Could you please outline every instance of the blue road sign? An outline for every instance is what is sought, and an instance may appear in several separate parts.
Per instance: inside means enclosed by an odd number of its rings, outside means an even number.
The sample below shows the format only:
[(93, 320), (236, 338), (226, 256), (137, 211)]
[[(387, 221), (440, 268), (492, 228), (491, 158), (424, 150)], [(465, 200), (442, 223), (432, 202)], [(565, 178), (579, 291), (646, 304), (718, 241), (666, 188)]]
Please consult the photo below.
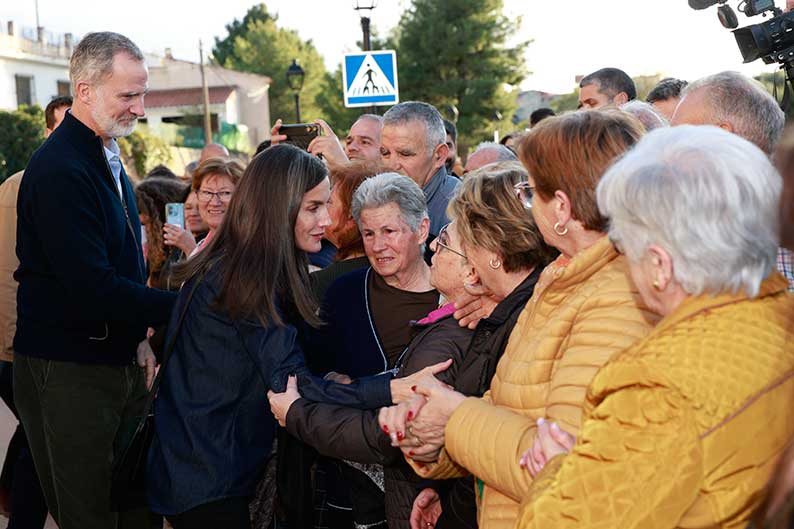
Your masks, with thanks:
[(344, 103), (346, 107), (381, 106), (390, 106), (399, 102), (399, 96), (397, 75), (396, 54), (394, 50), (379, 50), (375, 51), (353, 53), (344, 55), (343, 71)]

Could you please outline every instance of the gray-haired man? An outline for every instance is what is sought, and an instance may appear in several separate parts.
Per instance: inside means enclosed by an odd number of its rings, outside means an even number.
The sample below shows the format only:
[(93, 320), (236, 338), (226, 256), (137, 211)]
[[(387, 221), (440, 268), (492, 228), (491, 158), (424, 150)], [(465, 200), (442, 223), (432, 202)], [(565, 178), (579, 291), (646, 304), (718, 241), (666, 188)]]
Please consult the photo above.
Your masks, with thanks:
[(442, 117), (435, 107), (423, 102), (410, 101), (397, 104), (384, 114), (381, 138), (381, 154), (383, 163), (388, 169), (409, 177), (421, 187), (426, 198), (430, 220), (430, 240), (436, 237), (443, 226), (449, 222), (446, 213), (447, 204), (461, 181), (455, 177), (448, 175), (445, 166), (448, 153), (445, 130)]
[(122, 167), (115, 138), (129, 135), (144, 112), (143, 102), (149, 76), (141, 52), (129, 39), (114, 33), (90, 33), (75, 47), (69, 68), (75, 100), (60, 126), (31, 158), (19, 190), (17, 254), (21, 263), (14, 277), (19, 282), (14, 377), (15, 398), (50, 511), (61, 529), (99, 529), (148, 526), (148, 511), (141, 509), (121, 513), (111, 512), (109, 495), (112, 460), (118, 432), (141, 412), (146, 392), (142, 370), (134, 364), (137, 344), (145, 338), (147, 327), (167, 321), (175, 298), (172, 293), (148, 289), (140, 239), (141, 232), (133, 189)]

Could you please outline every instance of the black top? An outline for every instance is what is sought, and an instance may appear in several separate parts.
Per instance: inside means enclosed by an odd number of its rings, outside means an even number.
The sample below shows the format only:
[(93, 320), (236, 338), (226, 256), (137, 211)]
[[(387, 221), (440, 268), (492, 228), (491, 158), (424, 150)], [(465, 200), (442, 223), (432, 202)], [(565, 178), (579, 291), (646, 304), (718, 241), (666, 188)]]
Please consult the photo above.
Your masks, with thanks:
[(14, 277), (19, 283), (17, 299), (18, 317), (14, 348), (16, 353), (55, 360), (92, 364), (125, 365), (133, 360), (137, 344), (145, 338), (147, 327), (166, 322), (176, 298), (175, 294), (147, 288), (145, 267), (140, 240), (141, 232), (134, 192), (123, 169), (120, 176), (124, 199), (120, 195), (105, 156), (102, 139), (67, 111), (62, 123), (33, 155), (25, 171), (18, 198), (17, 253), (20, 265)]
[(327, 267), (310, 274), (312, 281), (312, 289), (317, 300), (321, 303), (325, 298), (326, 291), (338, 278), (350, 272), (360, 269), (365, 268), (369, 266), (369, 259), (365, 256), (353, 258), (334, 262)]

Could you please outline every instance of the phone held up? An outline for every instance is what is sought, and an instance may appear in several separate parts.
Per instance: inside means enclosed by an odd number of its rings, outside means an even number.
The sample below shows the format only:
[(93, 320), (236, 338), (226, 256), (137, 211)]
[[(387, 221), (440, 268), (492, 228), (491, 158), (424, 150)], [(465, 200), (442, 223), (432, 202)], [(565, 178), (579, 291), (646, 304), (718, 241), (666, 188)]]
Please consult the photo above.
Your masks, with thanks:
[(287, 136), (285, 143), (289, 143), (306, 151), (312, 140), (320, 135), (321, 129), (319, 125), (314, 123), (300, 123), (298, 124), (282, 124), (278, 130), (279, 133)]
[(182, 229), (185, 229), (184, 204), (180, 203), (168, 203), (165, 205), (166, 223), (178, 226)]

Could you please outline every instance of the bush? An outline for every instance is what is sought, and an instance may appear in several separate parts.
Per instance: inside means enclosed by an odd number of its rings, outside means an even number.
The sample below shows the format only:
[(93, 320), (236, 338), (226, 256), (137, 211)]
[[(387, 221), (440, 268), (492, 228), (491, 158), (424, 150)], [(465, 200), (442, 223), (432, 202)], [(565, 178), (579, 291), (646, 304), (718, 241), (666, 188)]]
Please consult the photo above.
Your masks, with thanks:
[(121, 154), (129, 173), (131, 163), (134, 170), (134, 174), (141, 180), (147, 172), (157, 165), (162, 164), (166, 164), (172, 159), (168, 145), (162, 139), (158, 138), (140, 128), (127, 137), (118, 139)]
[(24, 169), (32, 155), (45, 139), (45, 124), (43, 112), (39, 106), (23, 107), (14, 112), (0, 111), (0, 183), (13, 174)]

